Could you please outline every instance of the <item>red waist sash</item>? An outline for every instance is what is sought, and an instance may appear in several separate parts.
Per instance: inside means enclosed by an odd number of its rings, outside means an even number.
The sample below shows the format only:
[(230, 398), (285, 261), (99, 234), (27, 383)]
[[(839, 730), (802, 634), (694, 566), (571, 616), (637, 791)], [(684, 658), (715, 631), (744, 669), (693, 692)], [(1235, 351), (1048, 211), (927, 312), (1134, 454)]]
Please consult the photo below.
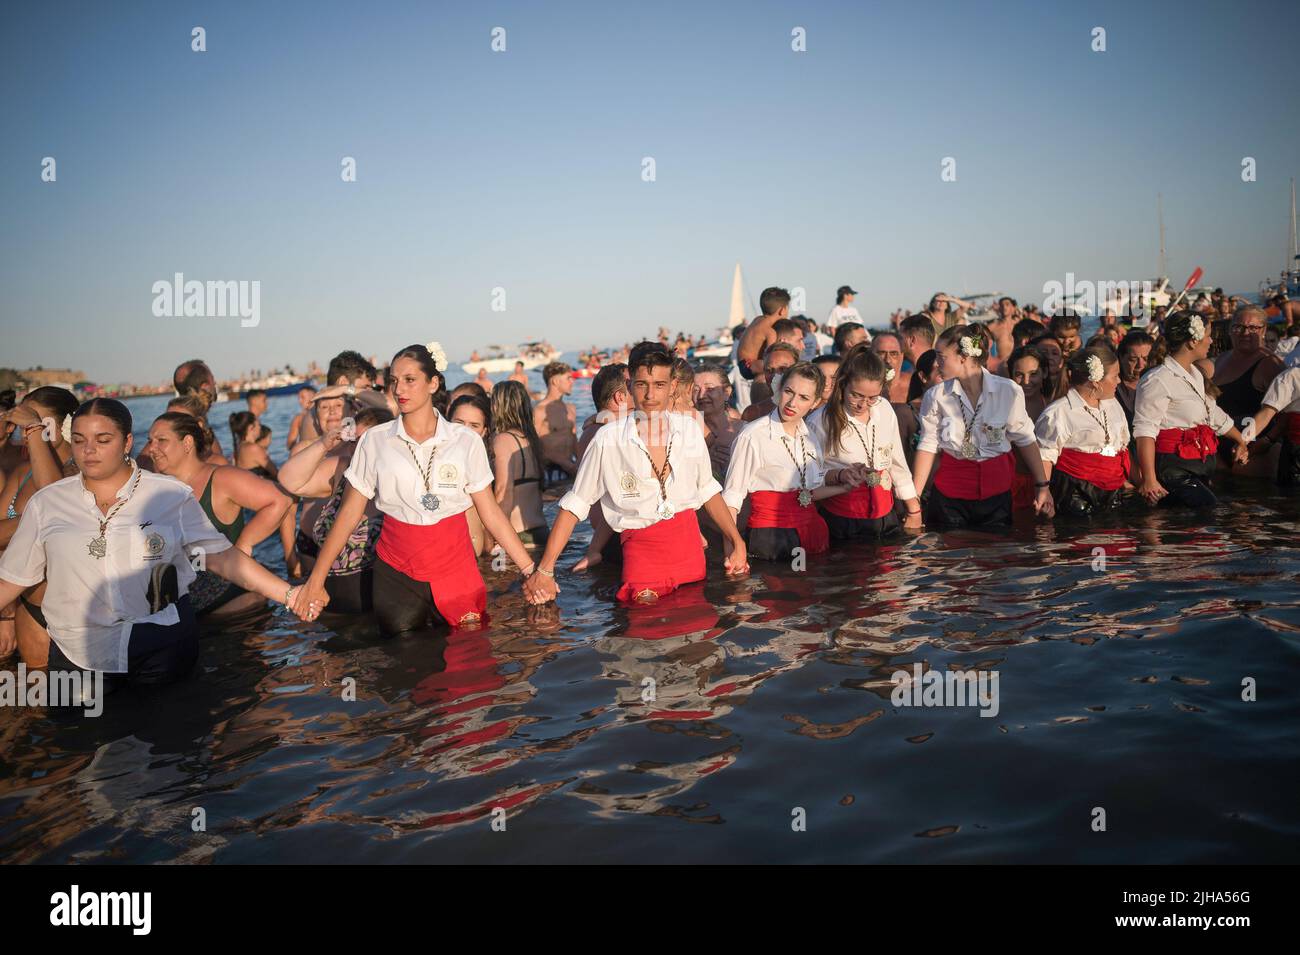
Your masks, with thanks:
[(1294, 444), (1300, 444), (1300, 413), (1291, 412), (1284, 414), (1286, 435), (1289, 441)]
[(820, 503), (825, 510), (837, 516), (858, 519), (878, 519), (891, 511), (894, 506), (894, 496), (891, 488), (886, 488), (880, 485), (872, 487), (862, 484), (845, 493), (824, 500)]
[(705, 573), (705, 559), (696, 512), (692, 508), (677, 512), (671, 519), (658, 521), (645, 528), (625, 530), (620, 535), (623, 558), (622, 583), (616, 597), (621, 600), (633, 602), (639, 593), (649, 590), (661, 597), (686, 584), (704, 579)]
[(750, 494), (750, 515), (748, 524), (749, 528), (778, 528), (795, 530), (806, 553), (811, 554), (822, 553), (829, 549), (829, 530), (824, 519), (814, 506), (801, 507), (798, 502), (798, 490), (784, 491), (755, 491)]
[(1218, 438), (1213, 429), (1207, 424), (1202, 424), (1193, 428), (1183, 429), (1162, 429), (1156, 437), (1155, 449), (1157, 453), (1168, 454), (1175, 454), (1181, 458), (1202, 460), (1216, 453), (1218, 446)]
[(486, 590), (475, 556), (466, 518), (464, 512), (429, 525), (406, 524), (386, 514), (375, 554), (398, 571), (413, 579), (429, 583), (433, 600), (438, 611), (453, 628), (468, 614), (479, 614), (481, 624), (486, 622)]
[(1129, 452), (1127, 448), (1121, 449), (1115, 456), (1106, 456), (1099, 453), (1092, 453), (1066, 447), (1061, 452), (1056, 466), (1058, 470), (1079, 480), (1088, 482), (1103, 490), (1110, 491), (1121, 489), (1131, 469)]
[(1009, 451), (986, 460), (979, 461), (959, 458), (944, 450), (939, 469), (934, 479), (934, 486), (946, 497), (961, 500), (984, 500), (1011, 491), (1015, 466), (1015, 455)]

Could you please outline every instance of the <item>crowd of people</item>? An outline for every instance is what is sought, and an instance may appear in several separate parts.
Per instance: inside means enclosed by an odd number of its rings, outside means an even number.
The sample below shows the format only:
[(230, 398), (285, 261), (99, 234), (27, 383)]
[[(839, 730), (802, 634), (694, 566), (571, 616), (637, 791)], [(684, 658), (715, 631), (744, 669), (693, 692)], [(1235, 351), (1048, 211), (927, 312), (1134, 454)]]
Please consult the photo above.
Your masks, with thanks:
[[(890, 330), (868, 334), (845, 285), (824, 325), (790, 313), (790, 293), (776, 286), (762, 292), (759, 317), (734, 331), (732, 362), (691, 360), (697, 340), (667, 333), (609, 355), (590, 380), (595, 413), (580, 423), (572, 402), (573, 368), (555, 361), (541, 369), (545, 392), (533, 394), (522, 366), (501, 382), (485, 377), (448, 389), (446, 356), (437, 342), (403, 348), (382, 370), (353, 350), (334, 356), (323, 388), (304, 386), (287, 436), (288, 460), (277, 468), (270, 458), (265, 394), (250, 391), (247, 408), (229, 416), (229, 454), (207, 418), (218, 391), (211, 369), (200, 360), (183, 361), (172, 376), (176, 395), (137, 449), (127, 405), (104, 397), (81, 403), (66, 389), (38, 387), (3, 411), (0, 553), (0, 659), (16, 652), (28, 666), (103, 671), (114, 684), (172, 682), (193, 670), (201, 622), (265, 611), (268, 599), (311, 621), (323, 612), (372, 614), (381, 634), (486, 626), (490, 615), (480, 559), (514, 565), (529, 603), (546, 604), (559, 593), (560, 558), (579, 523), (590, 523), (590, 544), (570, 573), (607, 561), (621, 567), (618, 600), (652, 603), (706, 576), (706, 549), (720, 547), (722, 574), (747, 576), (751, 562), (804, 560), (848, 541), (874, 541), (924, 529), (1006, 530), (1019, 509), (1043, 519), (1106, 516), (1128, 499), (1150, 506), (1210, 507), (1220, 471), (1269, 477), (1290, 488), (1300, 482), (1300, 318), (1285, 299), (1267, 308), (1214, 295), (1134, 328), (1109, 313), (1086, 341), (1077, 315), (1045, 315), (1005, 297), (988, 323), (967, 322), (968, 303), (940, 292), (917, 314), (892, 316)], [(286, 580), (254, 561), (252, 549), (275, 534), (284, 553)], [(551, 525), (543, 512), (548, 489), (558, 505)]]

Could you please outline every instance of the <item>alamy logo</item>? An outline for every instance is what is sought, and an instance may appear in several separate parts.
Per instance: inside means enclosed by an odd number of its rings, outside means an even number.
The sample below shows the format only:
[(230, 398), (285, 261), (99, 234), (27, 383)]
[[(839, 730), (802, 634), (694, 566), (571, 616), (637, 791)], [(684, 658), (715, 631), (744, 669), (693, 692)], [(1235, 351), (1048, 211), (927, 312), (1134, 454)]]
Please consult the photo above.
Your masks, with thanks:
[(98, 717), (103, 713), (104, 685), (103, 673), (99, 671), (59, 670), (50, 673), (43, 669), (28, 670), (25, 663), (19, 663), (16, 672), (5, 670), (0, 672), (0, 706), (67, 707), (84, 707), (86, 717)]
[(51, 897), (50, 923), (54, 926), (131, 926), (134, 935), (149, 935), (151, 928), (151, 892), (81, 892), (78, 885), (73, 884), (69, 892), (56, 892)]
[(1000, 710), (998, 671), (983, 670), (923, 671), (922, 663), (914, 663), (911, 670), (896, 670), (890, 678), (895, 687), (891, 693), (891, 700), (895, 706), (936, 707), (979, 706), (981, 717), (996, 717)]
[(175, 273), (173, 281), (161, 280), (153, 283), (152, 291), (155, 296), (152, 307), (154, 317), (240, 317), (242, 327), (257, 327), (260, 322), (260, 281), (186, 281), (182, 273)]

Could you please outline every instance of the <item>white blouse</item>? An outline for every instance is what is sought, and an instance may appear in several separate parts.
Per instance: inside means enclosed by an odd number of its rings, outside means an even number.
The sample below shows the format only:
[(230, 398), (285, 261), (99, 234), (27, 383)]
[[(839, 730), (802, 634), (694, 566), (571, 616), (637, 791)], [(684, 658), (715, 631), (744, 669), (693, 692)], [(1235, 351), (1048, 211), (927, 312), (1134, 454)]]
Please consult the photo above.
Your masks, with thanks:
[(1082, 399), (1076, 389), (1071, 388), (1065, 396), (1048, 405), (1038, 419), (1035, 429), (1041, 456), (1045, 462), (1055, 463), (1063, 449), (1069, 448), (1089, 453), (1102, 453), (1108, 447), (1116, 453), (1129, 447), (1130, 435), (1127, 419), (1122, 406), (1115, 398), (1101, 400), (1098, 408), (1092, 408)]
[[(42, 608), (52, 640), (72, 663), (82, 668), (118, 674), (128, 671), (128, 645), (132, 626), (140, 622), (168, 626), (180, 622), (175, 602), (155, 612), (148, 593), (168, 566), (176, 568), (178, 596), (186, 594), (196, 576), (191, 560), (228, 550), (232, 545), (210, 522), (189, 486), (175, 478), (141, 470), (132, 462), (132, 474), (116, 497), (129, 499), (107, 523), (104, 557), (93, 557), (89, 543), (99, 537), (103, 516), (80, 474), (56, 482), (36, 492), (27, 503), (16, 532), (0, 560), (0, 578), (25, 588), (49, 580)], [(130, 489), (138, 474), (140, 480), (133, 493)]]
[(805, 421), (800, 419), (795, 437), (789, 436), (779, 421), (779, 409), (766, 416), (746, 424), (735, 437), (722, 494), (728, 506), (739, 511), (749, 493), (756, 491), (787, 491), (801, 489), (800, 465), (802, 465), (806, 489), (812, 490), (823, 485), (825, 467), (821, 448)]
[(1300, 367), (1294, 367), (1285, 370), (1274, 379), (1265, 394), (1261, 403), (1284, 413), (1300, 413)]
[[(825, 455), (825, 466), (827, 471), (855, 464), (866, 464), (870, 471), (888, 472), (894, 492), (899, 499), (909, 500), (917, 496), (911, 473), (908, 467), (899, 430), (897, 413), (884, 397), (871, 406), (866, 422), (847, 415), (846, 425), (840, 437), (840, 450), (835, 452), (828, 432), (829, 422), (823, 405), (807, 417), (808, 426)], [(874, 457), (868, 453), (874, 447)]]
[[(971, 460), (987, 460), (1010, 451), (1012, 443), (1019, 447), (1029, 446), (1036, 441), (1033, 423), (1028, 417), (1022, 387), (1009, 379), (993, 375), (982, 369), (982, 390), (976, 407), (972, 406), (958, 379), (944, 381), (929, 388), (922, 397), (920, 434), (917, 450), (933, 453), (944, 451), (960, 458), (968, 437), (974, 445), (975, 455)], [(968, 436), (968, 424), (974, 425)]]
[(1167, 358), (1162, 365), (1146, 372), (1138, 381), (1132, 431), (1136, 438), (1156, 438), (1162, 429), (1189, 429), (1208, 423), (1220, 436), (1233, 428), (1235, 422), (1216, 403), (1206, 397), (1201, 373), (1197, 369), (1185, 370), (1174, 358)]
[[(417, 445), (404, 428), (401, 416), (392, 421), (369, 428), (361, 437), (344, 476), (366, 498), (373, 499), (378, 510), (407, 524), (432, 525), (466, 511), (474, 504), (470, 495), (492, 485), (493, 477), (483, 439), (468, 427), (447, 420), (435, 410), (438, 420), (434, 436)], [(427, 491), (422, 471), (428, 474)]]
[[(588, 445), (570, 490), (559, 500), (559, 507), (574, 514), (580, 521), (586, 519), (592, 506), (599, 502), (606, 520), (615, 532), (645, 528), (663, 519), (658, 510), (662, 501), (659, 479), (655, 476), (647, 445), (638, 432), (637, 422), (645, 416), (638, 412), (601, 426)], [(712, 467), (702, 427), (694, 417), (679, 413), (656, 413), (649, 426), (664, 429), (661, 444), (671, 444), (667, 459), (668, 473), (663, 487), (674, 514), (699, 508), (722, 490), (712, 473)]]

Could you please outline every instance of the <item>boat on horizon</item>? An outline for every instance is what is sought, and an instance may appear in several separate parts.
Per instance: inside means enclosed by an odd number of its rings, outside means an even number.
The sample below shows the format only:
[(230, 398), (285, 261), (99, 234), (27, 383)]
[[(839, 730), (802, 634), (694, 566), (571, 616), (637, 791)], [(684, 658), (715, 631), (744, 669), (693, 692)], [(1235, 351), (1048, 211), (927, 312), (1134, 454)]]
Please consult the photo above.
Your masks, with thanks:
[(561, 353), (547, 342), (527, 342), (520, 345), (518, 353), (513, 356), (506, 355), (500, 345), (488, 345), (489, 357), (468, 361), (462, 364), (462, 369), (466, 374), (476, 375), (482, 370), (492, 373), (513, 371), (516, 363), (521, 362), (526, 371), (559, 359)]

